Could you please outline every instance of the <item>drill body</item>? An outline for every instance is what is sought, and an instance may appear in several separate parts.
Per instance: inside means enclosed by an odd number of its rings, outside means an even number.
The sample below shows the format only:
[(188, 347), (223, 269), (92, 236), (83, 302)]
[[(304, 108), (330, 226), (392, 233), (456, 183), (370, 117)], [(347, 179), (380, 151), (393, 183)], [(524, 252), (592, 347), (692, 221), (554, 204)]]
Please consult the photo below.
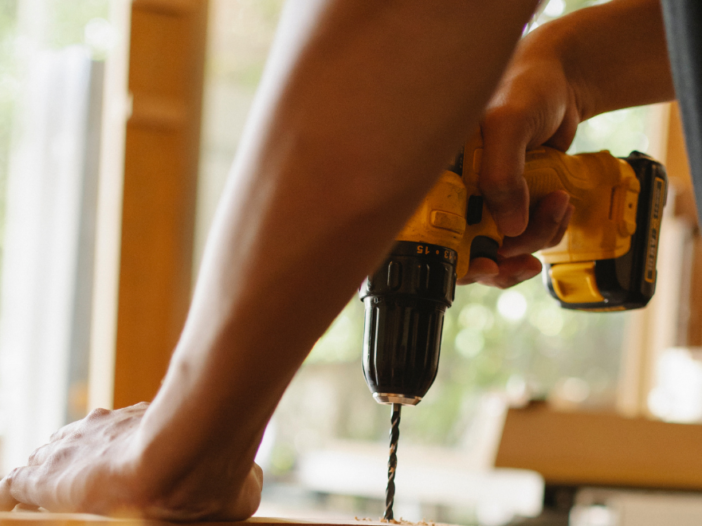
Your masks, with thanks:
[[(377, 402), (416, 405), (427, 392), (437, 375), (444, 315), (454, 300), (456, 280), (467, 273), (471, 258), (484, 257), (496, 260), (503, 238), (478, 188), (482, 156), (482, 138), (477, 133), (466, 145), (453, 164), (444, 172), (397, 237), (392, 251), (376, 272), (365, 280), (359, 293), (365, 305), (363, 368), (366, 381)], [(527, 153), (525, 172), (532, 206), (551, 191), (562, 190), (569, 194), (574, 213), (562, 241), (556, 246), (542, 251), (544, 283), (551, 294), (565, 308), (593, 311), (627, 310), (645, 306), (655, 291), (657, 254), (662, 214), (667, 192), (667, 178), (662, 165), (635, 151), (625, 159), (615, 158), (607, 151), (570, 156), (551, 148), (543, 147)]]

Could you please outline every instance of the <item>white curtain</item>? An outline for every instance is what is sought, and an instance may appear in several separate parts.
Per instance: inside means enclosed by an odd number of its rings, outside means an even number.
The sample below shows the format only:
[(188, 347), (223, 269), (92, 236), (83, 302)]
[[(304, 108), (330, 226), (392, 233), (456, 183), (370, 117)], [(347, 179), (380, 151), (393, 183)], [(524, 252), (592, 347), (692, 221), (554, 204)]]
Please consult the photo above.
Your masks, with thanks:
[(65, 423), (71, 346), (75, 339), (79, 281), (93, 276), (80, 276), (81, 212), (83, 208), (89, 126), (91, 62), (89, 52), (80, 46), (57, 51), (39, 51), (29, 65), (15, 122), (15, 138), (9, 173), (0, 305), (0, 408), (2, 443), (2, 472), (24, 463), (31, 451), (47, 441), (51, 433)]

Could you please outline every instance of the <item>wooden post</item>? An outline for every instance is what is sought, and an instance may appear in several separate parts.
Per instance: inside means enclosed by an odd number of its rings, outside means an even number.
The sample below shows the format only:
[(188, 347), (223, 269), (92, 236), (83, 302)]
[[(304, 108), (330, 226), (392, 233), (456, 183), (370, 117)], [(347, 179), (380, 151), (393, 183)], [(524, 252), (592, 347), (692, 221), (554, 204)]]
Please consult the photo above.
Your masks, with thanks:
[(617, 404), (620, 414), (632, 417), (639, 416), (653, 416), (648, 406), (649, 393), (655, 385), (655, 368), (662, 352), (669, 347), (695, 345), (694, 335), (697, 305), (702, 299), (695, 291), (702, 290), (702, 282), (691, 266), (702, 266), (702, 259), (693, 259), (692, 250), (699, 242), (699, 236), (693, 236), (693, 227), (696, 223), (696, 214), (690, 176), (679, 113), (677, 104), (659, 105), (656, 109), (659, 113), (650, 150), (651, 154), (666, 166), (670, 187), (658, 258), (658, 280), (655, 296), (647, 308), (630, 314), (630, 322), (625, 338)]
[(114, 407), (119, 408), (142, 401), (150, 401), (157, 392), (183, 325), (190, 299), (193, 237), (195, 214), (195, 198), (199, 152), (201, 110), (206, 42), (207, 0), (134, 0), (132, 5), (129, 74), (129, 89), (132, 96), (132, 114), (127, 124), (126, 141), (114, 388)]

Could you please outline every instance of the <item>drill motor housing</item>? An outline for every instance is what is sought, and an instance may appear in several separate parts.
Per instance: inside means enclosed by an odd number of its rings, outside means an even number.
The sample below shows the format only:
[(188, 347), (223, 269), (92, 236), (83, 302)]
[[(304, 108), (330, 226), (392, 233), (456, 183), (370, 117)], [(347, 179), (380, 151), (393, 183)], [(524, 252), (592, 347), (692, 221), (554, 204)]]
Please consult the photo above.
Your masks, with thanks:
[[(365, 379), (377, 402), (387, 404), (416, 405), (426, 394), (438, 372), (444, 314), (454, 300), (456, 280), (466, 274), (471, 259), (484, 256), (495, 261), (503, 239), (478, 188), (478, 180), (482, 157), (482, 138), (478, 133), (466, 145), (455, 161), (442, 175), (397, 237), (395, 245), (384, 262), (361, 286), (360, 297), (365, 305), (363, 368)], [(634, 152), (624, 159), (617, 159), (607, 151), (569, 156), (547, 146), (527, 153), (525, 176), (533, 205), (550, 192), (561, 190), (568, 192), (575, 210), (563, 240), (557, 246), (541, 251), (545, 287), (563, 308), (589, 311), (619, 311), (644, 307), (655, 292), (657, 255), (662, 216), (667, 194), (667, 177), (662, 165), (643, 154)]]

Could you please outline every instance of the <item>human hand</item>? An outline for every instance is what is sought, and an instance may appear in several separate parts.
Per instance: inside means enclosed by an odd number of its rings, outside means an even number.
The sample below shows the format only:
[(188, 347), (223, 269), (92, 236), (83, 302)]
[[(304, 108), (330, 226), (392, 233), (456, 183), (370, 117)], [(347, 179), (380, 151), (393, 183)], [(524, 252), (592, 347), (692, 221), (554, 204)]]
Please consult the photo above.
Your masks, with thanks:
[(528, 189), (523, 175), (527, 150), (546, 144), (564, 152), (570, 146), (581, 118), (578, 86), (566, 74), (563, 64), (541, 32), (537, 30), (522, 41), (518, 47), (514, 58), (486, 109), (482, 123), (483, 143), (480, 188), (500, 230), (507, 236), (499, 252), (497, 263), (484, 258), (472, 260), (468, 274), (461, 280), (461, 284), (479, 282), (501, 288), (509, 287), (535, 276), (541, 271), (541, 263), (531, 253), (558, 244), (566, 231), (573, 209), (566, 192), (555, 192), (546, 196), (530, 210)]
[(33, 452), (26, 466), (15, 469), (0, 482), (0, 510), (10, 510), (19, 504), (25, 509), (38, 507), (57, 512), (83, 512), (109, 515), (130, 514), (167, 520), (222, 519), (240, 519), (253, 515), (260, 501), (262, 477), (260, 468), (254, 464), (240, 490), (220, 483), (221, 494), (194, 495), (190, 492), (183, 492), (176, 481), (172, 481), (169, 489), (148, 487), (142, 482), (153, 477), (144, 477), (135, 438), (148, 404), (142, 403), (126, 408), (113, 411), (98, 408), (81, 420), (67, 425), (51, 436), (50, 442)]

